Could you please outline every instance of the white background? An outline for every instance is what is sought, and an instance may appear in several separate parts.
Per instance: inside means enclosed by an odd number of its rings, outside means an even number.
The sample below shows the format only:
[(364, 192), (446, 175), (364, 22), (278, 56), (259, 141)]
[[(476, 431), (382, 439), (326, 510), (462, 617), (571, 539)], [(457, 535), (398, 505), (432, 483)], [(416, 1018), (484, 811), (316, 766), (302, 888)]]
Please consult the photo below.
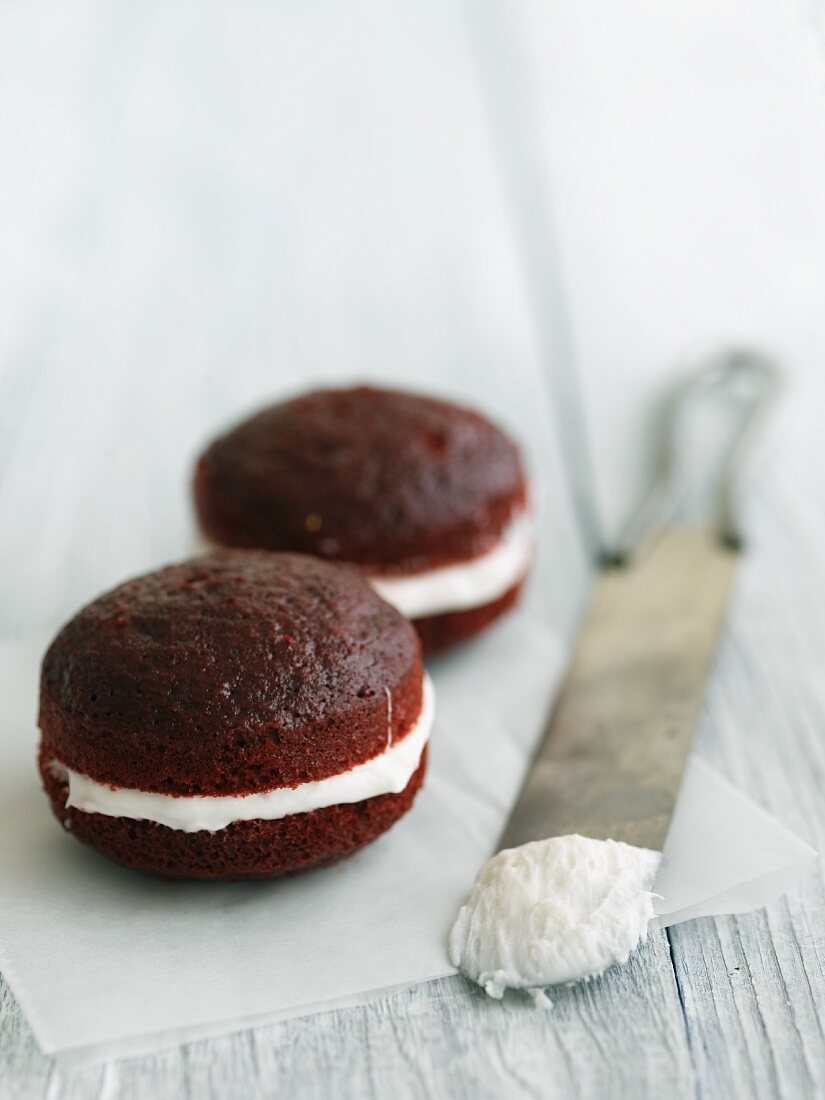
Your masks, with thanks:
[[(348, 5), (173, 3), (160, 5), (7, 3), (0, 11), (0, 425), (0, 592), (36, 585), (57, 618), (117, 578), (188, 551), (186, 479), (192, 458), (208, 433), (272, 395), (317, 381), (375, 377), (442, 390), (483, 406), (519, 434), (544, 485), (567, 576), (547, 600), (548, 613), (564, 625), (575, 617), (583, 574), (568, 496), (592, 545), (588, 508), (595, 499), (602, 529), (612, 532), (642, 483), (651, 411), (663, 378), (695, 350), (725, 339), (761, 343), (782, 355), (795, 386), (815, 397), (825, 343), (821, 321), (825, 272), (825, 115), (814, 8), (768, 2), (505, 4), (382, 3)], [(72, 512), (78, 543), (55, 556), (49, 534), (66, 526), (61, 509)], [(119, 515), (151, 512), (144, 545)]]

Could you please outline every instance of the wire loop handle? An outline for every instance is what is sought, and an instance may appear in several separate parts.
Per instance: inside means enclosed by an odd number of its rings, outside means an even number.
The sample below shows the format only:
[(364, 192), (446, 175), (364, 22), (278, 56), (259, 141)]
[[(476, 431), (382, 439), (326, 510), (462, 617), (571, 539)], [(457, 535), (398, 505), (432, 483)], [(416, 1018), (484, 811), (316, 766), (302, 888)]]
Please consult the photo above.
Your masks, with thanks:
[(676, 463), (676, 436), (680, 419), (691, 399), (700, 392), (715, 391), (720, 398), (737, 403), (741, 408), (737, 427), (720, 468), (713, 504), (713, 526), (721, 543), (735, 550), (742, 549), (743, 539), (737, 521), (733, 499), (736, 480), (745, 460), (747, 451), (778, 391), (781, 372), (775, 360), (760, 351), (733, 347), (714, 354), (678, 382), (666, 397), (660, 414), (653, 482), (621, 531), (615, 546), (603, 554), (603, 565), (608, 566), (624, 566), (667, 523), (674, 504), (674, 474)]

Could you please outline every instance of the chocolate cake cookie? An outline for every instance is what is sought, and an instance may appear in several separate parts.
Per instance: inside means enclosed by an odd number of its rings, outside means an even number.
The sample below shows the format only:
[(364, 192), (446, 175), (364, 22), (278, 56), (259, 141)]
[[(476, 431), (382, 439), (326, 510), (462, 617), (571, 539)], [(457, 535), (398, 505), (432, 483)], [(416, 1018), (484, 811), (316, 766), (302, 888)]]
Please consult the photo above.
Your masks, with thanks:
[(128, 867), (172, 877), (264, 878), (329, 863), (375, 839), (409, 809), (424, 775), (433, 707), (432, 689), (423, 671), (419, 641), (410, 625), (355, 572), (307, 556), (249, 551), (217, 551), (129, 581), (85, 607), (59, 632), (43, 659), (40, 704), (40, 771), (55, 814), (68, 831)]
[(261, 411), (214, 441), (199, 459), (194, 474), (194, 499), (203, 534), (217, 544), (303, 552), (356, 565), (385, 599), (414, 621), (429, 653), (474, 635), (515, 603), (533, 555), (526, 479), (517, 446), (498, 428), (477, 412), (427, 397), (383, 389), (360, 387), (312, 392)]

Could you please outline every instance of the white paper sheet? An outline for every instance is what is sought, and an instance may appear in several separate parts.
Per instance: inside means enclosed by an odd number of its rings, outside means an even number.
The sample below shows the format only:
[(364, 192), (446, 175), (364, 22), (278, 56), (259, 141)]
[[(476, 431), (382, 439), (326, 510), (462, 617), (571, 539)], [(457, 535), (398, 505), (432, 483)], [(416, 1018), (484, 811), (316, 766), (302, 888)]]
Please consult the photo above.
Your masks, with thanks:
[[(452, 971), (445, 950), (446, 932), (481, 863), (493, 850), (540, 733), (550, 693), (563, 669), (563, 648), (550, 632), (520, 613), (474, 645), (432, 667), (439, 702), (428, 780), (412, 812), (376, 844), (333, 868), (282, 882), (245, 884), (167, 883), (122, 870), (64, 834), (53, 820), (35, 770), (34, 712), (40, 647), (0, 646), (0, 753), (0, 967), (20, 1001), (42, 1048), (75, 1063), (159, 1049), (181, 1042), (352, 1003)], [(693, 761), (674, 821), (657, 890), (667, 896), (659, 909), (665, 924), (707, 912), (728, 912), (766, 903), (814, 853), (700, 762)]]
[(651, 927), (665, 927), (700, 917), (742, 912), (762, 906), (789, 888), (795, 878), (816, 859), (816, 852), (694, 754), (688, 763), (655, 884), (655, 891), (662, 896), (653, 904), (657, 916)]

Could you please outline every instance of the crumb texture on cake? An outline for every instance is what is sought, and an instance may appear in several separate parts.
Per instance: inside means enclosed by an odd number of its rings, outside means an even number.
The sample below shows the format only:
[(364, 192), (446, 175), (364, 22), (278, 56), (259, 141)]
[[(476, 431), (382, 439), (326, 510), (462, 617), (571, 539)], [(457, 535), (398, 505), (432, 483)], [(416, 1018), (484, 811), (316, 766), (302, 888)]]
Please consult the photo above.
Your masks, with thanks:
[(363, 386), (345, 390), (319, 390), (262, 410), (213, 442), (199, 459), (194, 473), (194, 495), (201, 526), (207, 535), (220, 544), (300, 551), (331, 559), (354, 562), (368, 570), (410, 572), (476, 556), (493, 546), (515, 513), (526, 506), (526, 484), (518, 448), (499, 428), (475, 411), (424, 396)]
[(236, 794), (318, 780), (345, 771), (383, 751), (390, 736), (400, 740), (413, 726), (421, 710), (423, 670), (419, 642), (412, 627), (374, 593), (356, 572), (298, 554), (272, 554), (255, 551), (218, 551), (129, 581), (88, 605), (61, 630), (43, 658), (39, 719), (45, 751), (68, 767), (102, 782), (171, 794)]

